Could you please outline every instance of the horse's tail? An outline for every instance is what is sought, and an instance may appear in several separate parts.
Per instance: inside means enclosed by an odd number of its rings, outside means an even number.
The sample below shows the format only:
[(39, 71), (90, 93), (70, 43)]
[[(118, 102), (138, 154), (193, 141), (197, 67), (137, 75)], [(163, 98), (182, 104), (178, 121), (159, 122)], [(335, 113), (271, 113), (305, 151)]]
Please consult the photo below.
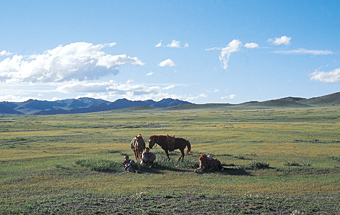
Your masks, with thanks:
[(191, 152), (191, 145), (189, 141), (186, 141), (187, 145), (186, 155), (187, 154)]

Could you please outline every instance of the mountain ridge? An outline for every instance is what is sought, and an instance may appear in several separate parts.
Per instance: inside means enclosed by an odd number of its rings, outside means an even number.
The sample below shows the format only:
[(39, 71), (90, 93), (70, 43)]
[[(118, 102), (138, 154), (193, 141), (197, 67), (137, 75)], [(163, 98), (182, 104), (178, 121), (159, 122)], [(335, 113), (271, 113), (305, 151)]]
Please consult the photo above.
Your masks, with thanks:
[(196, 104), (176, 99), (169, 98), (165, 98), (159, 101), (149, 100), (139, 101), (132, 101), (124, 98), (111, 102), (105, 100), (86, 97), (75, 99), (68, 99), (53, 101), (40, 100), (30, 99), (24, 102), (0, 102), (0, 115), (17, 115), (21, 114), (28, 115), (46, 115), (67, 114), (86, 113), (121, 109), (138, 107), (157, 108), (187, 108), (185, 109), (219, 106), (227, 108), (299, 108), (331, 106), (340, 106), (340, 92), (335, 93), (322, 96), (309, 98), (293, 97), (287, 97), (263, 101), (251, 101), (238, 104), (221, 103), (209, 104)]
[(163, 108), (187, 104), (193, 104), (189, 102), (176, 99), (167, 98), (159, 101), (148, 100), (142, 101), (131, 101), (127, 99), (119, 99), (113, 102), (106, 101), (101, 99), (97, 99), (86, 97), (75, 99), (69, 99), (53, 101), (40, 100), (30, 99), (24, 102), (0, 102), (0, 115), (22, 114), (41, 115), (69, 114), (82, 113), (95, 112), (113, 110), (128, 108), (139, 106), (152, 107), (158, 108), (162, 107)]

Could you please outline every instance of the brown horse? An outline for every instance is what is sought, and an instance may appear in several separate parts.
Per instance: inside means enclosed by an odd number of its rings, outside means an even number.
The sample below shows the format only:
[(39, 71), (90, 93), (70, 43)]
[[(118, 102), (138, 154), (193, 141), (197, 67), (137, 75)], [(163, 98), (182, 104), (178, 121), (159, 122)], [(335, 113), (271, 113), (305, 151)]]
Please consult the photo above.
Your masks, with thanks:
[(141, 134), (138, 134), (135, 138), (134, 136), (133, 142), (131, 148), (133, 149), (135, 156), (136, 160), (139, 159), (141, 160), (142, 158), (142, 154), (146, 146), (145, 145), (144, 139), (143, 139)]
[(162, 147), (162, 148), (165, 152), (166, 155), (168, 159), (170, 159), (168, 151), (172, 151), (175, 149), (179, 149), (181, 153), (181, 155), (178, 159), (177, 161), (179, 161), (182, 157), (182, 162), (184, 158), (184, 150), (186, 146), (187, 148), (186, 153), (188, 154), (191, 150), (191, 146), (190, 142), (182, 138), (179, 138), (171, 137), (167, 135), (153, 135), (149, 137), (149, 146), (150, 150), (155, 144), (157, 144)]
[(199, 157), (199, 168), (194, 171), (197, 172), (205, 172), (210, 171), (219, 170), (223, 171), (224, 169), (221, 163), (218, 159), (208, 157), (207, 155), (202, 153)]

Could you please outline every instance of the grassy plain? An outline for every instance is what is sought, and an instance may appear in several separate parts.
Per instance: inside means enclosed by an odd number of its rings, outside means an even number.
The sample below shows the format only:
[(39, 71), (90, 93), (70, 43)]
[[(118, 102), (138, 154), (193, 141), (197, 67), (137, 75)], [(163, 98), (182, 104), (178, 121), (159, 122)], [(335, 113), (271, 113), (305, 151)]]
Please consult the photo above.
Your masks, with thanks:
[[(340, 107), (231, 110), (216, 106), (216, 107), (188, 110), (179, 108), (139, 110), (135, 109), (86, 114), (41, 116), (0, 116), (0, 214), (93, 214), (97, 213), (124, 214), (194, 214), (198, 213), (215, 214), (340, 214), (340, 184)], [(132, 156), (130, 140), (140, 132), (147, 142), (148, 136), (155, 134), (167, 134), (185, 138), (191, 142), (193, 154), (185, 157), (185, 163), (166, 162), (164, 153), (159, 147), (151, 150), (157, 154), (157, 165), (151, 169), (144, 169), (138, 174), (124, 172), (120, 166), (125, 154)], [(219, 159), (225, 166), (225, 171), (203, 174), (195, 174), (192, 169), (198, 162), (198, 154), (203, 152)], [(177, 160), (180, 152), (176, 151), (170, 154), (172, 160)], [(268, 164), (269, 168), (256, 168), (255, 164)]]

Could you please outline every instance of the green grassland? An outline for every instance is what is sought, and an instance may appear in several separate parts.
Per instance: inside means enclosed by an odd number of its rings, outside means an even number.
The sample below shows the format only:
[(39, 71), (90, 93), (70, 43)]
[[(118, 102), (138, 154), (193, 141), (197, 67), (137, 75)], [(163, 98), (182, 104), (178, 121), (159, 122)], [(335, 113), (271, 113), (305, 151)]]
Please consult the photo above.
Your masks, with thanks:
[[(0, 214), (137, 214), (283, 214), (340, 214), (340, 184), (340, 107), (267, 109), (229, 110), (219, 106), (212, 106), (208, 108), (186, 109), (177, 108), (165, 109), (134, 109), (85, 114), (41, 116), (0, 116)], [(143, 168), (140, 173), (126, 173), (121, 166), (124, 155), (134, 156), (130, 146), (130, 140), (140, 132), (147, 143), (149, 136), (155, 134), (167, 134), (185, 138), (192, 143), (192, 154), (186, 155), (184, 162), (176, 163), (180, 151), (170, 152), (171, 161), (167, 161), (163, 151), (158, 147), (151, 149), (158, 156), (154, 168)], [(225, 166), (225, 171), (202, 174), (194, 173), (200, 153), (206, 153), (220, 160)]]

